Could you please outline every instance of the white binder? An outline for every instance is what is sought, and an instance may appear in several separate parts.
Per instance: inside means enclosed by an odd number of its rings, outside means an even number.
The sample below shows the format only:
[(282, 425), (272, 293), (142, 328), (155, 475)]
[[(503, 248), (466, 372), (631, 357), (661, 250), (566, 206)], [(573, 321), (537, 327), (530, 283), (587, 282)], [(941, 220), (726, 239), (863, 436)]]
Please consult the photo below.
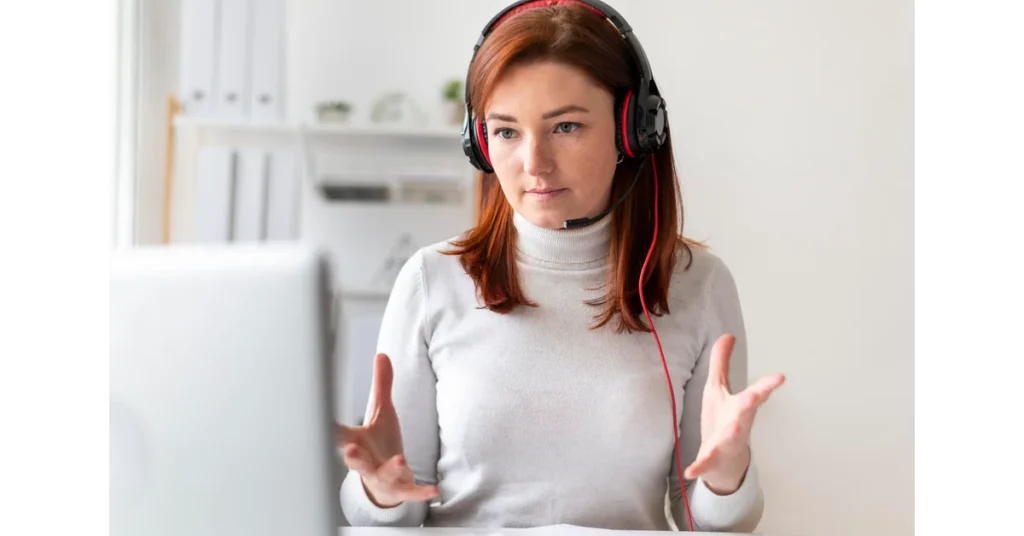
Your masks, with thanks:
[(234, 151), (230, 147), (210, 146), (202, 149), (199, 154), (196, 190), (196, 212), (195, 241), (206, 243), (225, 243), (231, 241), (232, 231), (233, 188), (236, 160)]
[(247, 149), (238, 152), (238, 168), (234, 191), (233, 226), (232, 241), (237, 242), (258, 242), (263, 240), (266, 210), (267, 157), (263, 150)]
[(246, 118), (249, 98), (248, 93), (249, 32), (250, 0), (220, 0), (220, 8), (218, 25), (219, 31), (219, 40), (217, 50), (216, 113), (219, 118), (241, 120)]
[(181, 0), (181, 44), (179, 96), (182, 104), (183, 114), (196, 117), (209, 117), (215, 114), (215, 86), (217, 49), (218, 17), (220, 4), (218, 0)]
[(270, 154), (267, 194), (266, 233), (266, 240), (271, 242), (294, 241), (298, 239), (299, 183), (294, 153), (287, 150), (279, 150)]
[(282, 120), (284, 115), (283, 79), (284, 73), (284, 4), (282, 0), (251, 0), (252, 18), (249, 94), (249, 118), (254, 121), (271, 122)]

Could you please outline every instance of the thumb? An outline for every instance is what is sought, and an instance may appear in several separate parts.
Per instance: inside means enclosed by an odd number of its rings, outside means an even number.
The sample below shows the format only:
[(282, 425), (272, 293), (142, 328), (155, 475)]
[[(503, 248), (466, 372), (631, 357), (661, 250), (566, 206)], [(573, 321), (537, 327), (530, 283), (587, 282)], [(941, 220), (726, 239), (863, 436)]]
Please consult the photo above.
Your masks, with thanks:
[(391, 405), (391, 393), (393, 381), (393, 371), (389, 357), (383, 353), (379, 353), (375, 355), (371, 401), (371, 414), (368, 423), (375, 420), (376, 414), (380, 409), (387, 407)]
[(725, 334), (718, 338), (714, 344), (711, 353), (711, 357), (709, 366), (708, 383), (710, 385), (721, 386), (731, 393), (731, 388), (729, 384), (729, 377), (730, 359), (736, 340), (734, 336), (730, 334)]

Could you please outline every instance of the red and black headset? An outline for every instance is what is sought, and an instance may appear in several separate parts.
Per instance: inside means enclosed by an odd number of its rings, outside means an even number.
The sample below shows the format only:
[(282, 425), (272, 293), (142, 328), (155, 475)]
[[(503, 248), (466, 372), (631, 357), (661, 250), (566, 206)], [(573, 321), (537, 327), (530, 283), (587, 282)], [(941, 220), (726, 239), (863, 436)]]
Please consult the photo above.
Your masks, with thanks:
[[(581, 5), (610, 21), (619, 32), (633, 53), (640, 75), (635, 87), (616, 95), (616, 143), (620, 156), (631, 158), (648, 156), (651, 161), (654, 184), (653, 214), (654, 230), (649, 249), (641, 271), (638, 285), (642, 290), (649, 263), (657, 243), (658, 223), (658, 176), (655, 153), (667, 139), (665, 102), (656, 86), (646, 54), (628, 23), (617, 11), (599, 0), (520, 0), (505, 8), (488, 22), (474, 47), (473, 58), (486, 38), (498, 24), (524, 10), (555, 5)], [(462, 144), (465, 153), (474, 167), (486, 173), (494, 173), (490, 163), (485, 126), (481, 118), (475, 116), (469, 96), (469, 80), (467, 74), (466, 93), (466, 110), (462, 133)], [(674, 389), (660, 339), (647, 307), (644, 293), (640, 291), (640, 300), (659, 352), (666, 377), (672, 405), (672, 424), (675, 446), (676, 472), (690, 532), (694, 527), (684, 484), (680, 453), (678, 422)], [(639, 177), (645, 162), (641, 162), (636, 178), (623, 196), (596, 218), (583, 218), (565, 221), (565, 228), (588, 225), (606, 215), (627, 196)]]
[[(666, 140), (665, 126), (666, 120), (665, 102), (657, 89), (646, 54), (628, 23), (618, 12), (603, 2), (596, 0), (520, 0), (507, 7), (491, 19), (484, 28), (473, 50), (473, 58), (488, 35), (505, 19), (527, 9), (563, 4), (583, 5), (611, 22), (620, 33), (633, 53), (640, 75), (635, 87), (616, 96), (616, 142), (620, 155), (630, 158), (640, 157), (655, 152)], [(465, 100), (466, 111), (462, 132), (462, 144), (464, 152), (473, 166), (486, 173), (494, 173), (490, 163), (485, 126), (482, 119), (475, 116), (469, 96), (467, 75)]]

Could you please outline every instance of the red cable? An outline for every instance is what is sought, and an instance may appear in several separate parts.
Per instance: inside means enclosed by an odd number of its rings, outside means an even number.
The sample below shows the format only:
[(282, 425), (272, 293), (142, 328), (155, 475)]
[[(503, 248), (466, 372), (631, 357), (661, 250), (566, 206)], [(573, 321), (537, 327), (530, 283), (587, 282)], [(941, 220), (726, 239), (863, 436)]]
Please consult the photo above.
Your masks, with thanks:
[(683, 472), (680, 455), (679, 442), (679, 428), (676, 407), (675, 396), (670, 374), (659, 337), (646, 305), (643, 289), (646, 270), (657, 241), (659, 219), (658, 214), (658, 199), (659, 193), (657, 167), (653, 152), (650, 157), (654, 176), (654, 231), (650, 247), (641, 270), (639, 286), (641, 304), (651, 329), (660, 354), (667, 380), (672, 403), (673, 428), (675, 441), (675, 452), (677, 476), (687, 517), (689, 531), (694, 532), (693, 522), (683, 478)]

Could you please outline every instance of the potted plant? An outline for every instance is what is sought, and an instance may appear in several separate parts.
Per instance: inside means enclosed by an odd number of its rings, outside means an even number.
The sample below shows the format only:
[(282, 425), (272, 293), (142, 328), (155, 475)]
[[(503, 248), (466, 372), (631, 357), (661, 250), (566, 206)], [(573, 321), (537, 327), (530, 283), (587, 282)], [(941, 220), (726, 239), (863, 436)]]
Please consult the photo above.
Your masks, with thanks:
[(342, 101), (330, 101), (317, 104), (316, 109), (317, 119), (322, 122), (346, 122), (353, 107), (348, 102)]
[(450, 124), (456, 125), (461, 124), (464, 118), (465, 110), (463, 87), (463, 82), (459, 79), (451, 79), (445, 85), (443, 89), (443, 99), (448, 109), (448, 120)]

